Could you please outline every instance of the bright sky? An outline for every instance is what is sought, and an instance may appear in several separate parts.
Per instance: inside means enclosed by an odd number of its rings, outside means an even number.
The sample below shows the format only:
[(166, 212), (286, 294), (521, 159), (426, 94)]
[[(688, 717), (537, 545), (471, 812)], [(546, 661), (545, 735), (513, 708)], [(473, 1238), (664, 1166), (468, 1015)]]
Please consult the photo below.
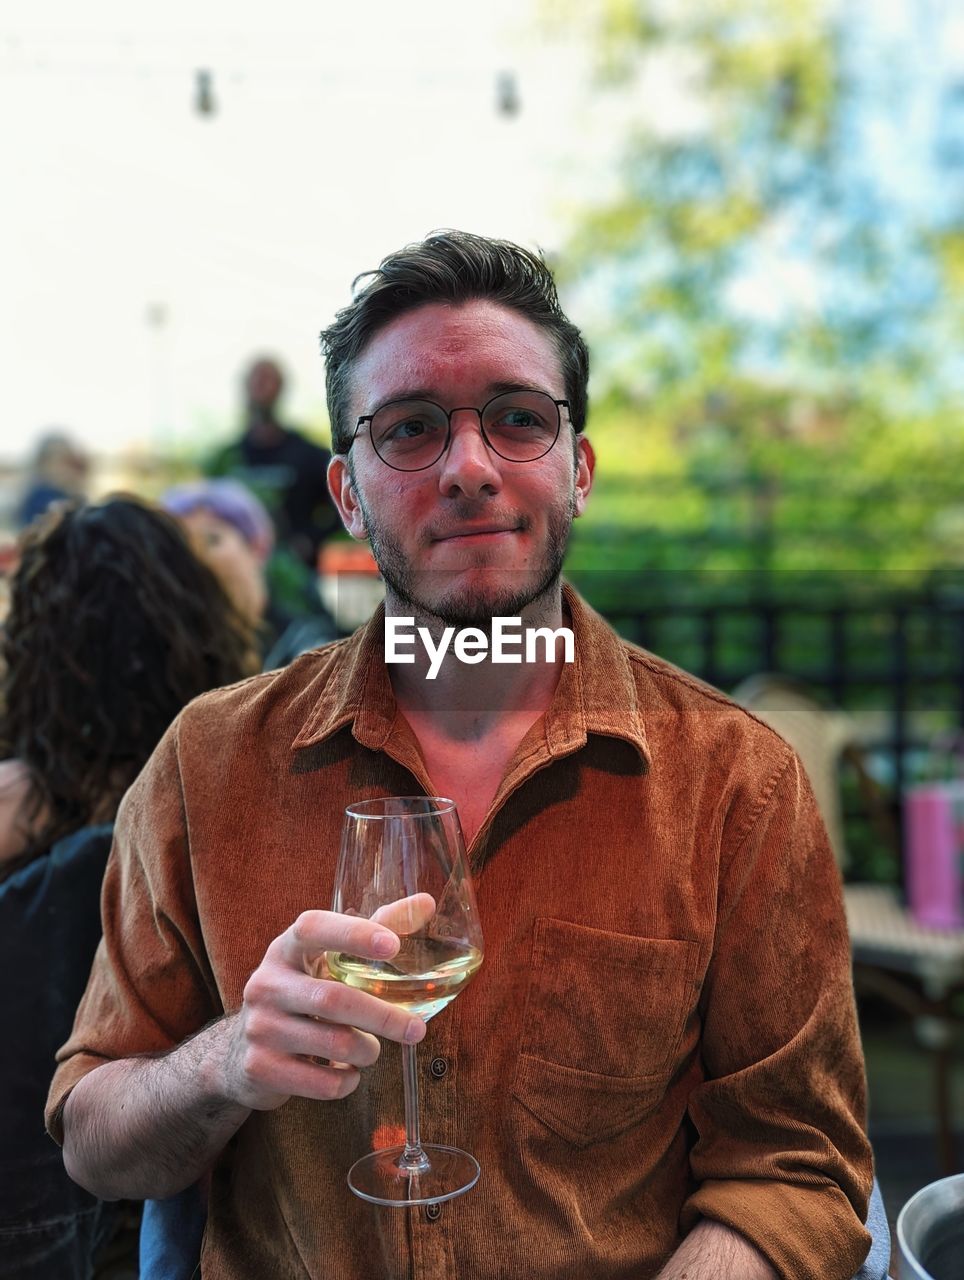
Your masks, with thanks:
[[(348, 299), (351, 279), (397, 247), (444, 225), (504, 236), (552, 251), (566, 239), (566, 204), (587, 205), (613, 185), (612, 151), (634, 121), (683, 133), (704, 124), (705, 106), (689, 87), (693, 69), (671, 58), (655, 62), (633, 92), (587, 96), (585, 49), (547, 40), (534, 19), (541, 0), (280, 0), (167, 0), (163, 8), (124, 0), (12, 0), (0, 13), (0, 167), (5, 184), (0, 216), (0, 346), (5, 358), (0, 464), (22, 459), (45, 429), (64, 426), (98, 454), (112, 454), (130, 445), (180, 449), (235, 429), (239, 372), (254, 352), (276, 353), (290, 372), (287, 413), (294, 422), (323, 422), (323, 377), (317, 332)], [(882, 0), (865, 32), (878, 57), (894, 58), (891, 43), (915, 30), (915, 6), (926, 6), (941, 49), (920, 50), (918, 61), (964, 68), (964, 18), (952, 21), (950, 0)], [(782, 291), (804, 306), (813, 281), (794, 278), (779, 244), (763, 281), (745, 281), (746, 305), (758, 311), (778, 269)], [(884, 168), (905, 175), (891, 136), (905, 136), (904, 109), (898, 122), (881, 122), (885, 137), (868, 138)], [(516, 76), (521, 110), (511, 117), (497, 111), (497, 80), (506, 70)], [(204, 117), (195, 110), (196, 71), (210, 69), (216, 113)], [(916, 120), (936, 96), (915, 94)]]
[[(551, 191), (572, 140), (566, 117), (573, 53), (539, 44), (528, 3), (370, 0), (327, 3), (281, 0), (249, 10), (236, 3), (144, 5), (21, 1), (0, 18), (0, 164), (5, 190), (0, 216), (0, 342), (6, 358), (0, 462), (22, 458), (45, 428), (63, 425), (96, 452), (112, 452), (130, 444), (180, 445), (234, 425), (239, 370), (253, 352), (277, 353), (290, 372), (289, 416), (317, 423), (322, 418), (323, 378), (316, 333), (348, 299), (351, 279), (389, 251), (440, 226), (455, 226), (553, 249), (561, 237)], [(506, 70), (517, 76), (521, 110), (511, 117), (496, 110), (498, 76)], [(193, 108), (197, 68), (212, 71), (216, 114), (203, 117)]]

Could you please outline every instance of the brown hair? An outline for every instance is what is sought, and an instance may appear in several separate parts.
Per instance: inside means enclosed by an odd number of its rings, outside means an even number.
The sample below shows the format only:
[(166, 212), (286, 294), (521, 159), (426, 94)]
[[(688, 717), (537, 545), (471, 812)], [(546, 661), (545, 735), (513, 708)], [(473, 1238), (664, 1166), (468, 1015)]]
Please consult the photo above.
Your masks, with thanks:
[(35, 523), (24, 536), (3, 641), (4, 670), (0, 711), (0, 758), (17, 758), (28, 768), (30, 783), (23, 816), (32, 827), (45, 815), (16, 866), (44, 852), (53, 842), (102, 814), (112, 817), (122, 796), (179, 710), (197, 694), (251, 674), (258, 666), (251, 628), (236, 612), (214, 575), (194, 556), (174, 519), (131, 497), (115, 496), (97, 505), (67, 504)]
[(325, 360), (327, 397), (335, 453), (346, 453), (351, 445), (355, 425), (348, 420), (353, 365), (374, 335), (397, 316), (428, 303), (445, 302), (457, 304), (476, 299), (487, 299), (516, 311), (552, 335), (559, 354), (573, 427), (577, 433), (585, 429), (589, 354), (581, 333), (562, 312), (552, 273), (542, 258), (515, 244), (458, 231), (444, 231), (387, 256), (376, 270), (359, 275), (353, 284), (368, 280), (320, 337)]

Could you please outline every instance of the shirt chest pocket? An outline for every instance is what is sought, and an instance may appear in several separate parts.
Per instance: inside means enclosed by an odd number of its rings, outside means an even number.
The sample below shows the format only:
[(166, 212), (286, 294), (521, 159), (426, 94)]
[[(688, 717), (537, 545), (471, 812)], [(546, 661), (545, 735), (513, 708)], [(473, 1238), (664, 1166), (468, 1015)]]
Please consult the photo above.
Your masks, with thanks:
[(658, 1103), (675, 1062), (686, 1022), (697, 1000), (695, 977), (699, 948), (694, 941), (646, 938), (612, 933), (552, 919), (537, 919), (527, 997), (513, 1094), (520, 1103), (550, 1129), (578, 1146), (612, 1138), (640, 1119)]

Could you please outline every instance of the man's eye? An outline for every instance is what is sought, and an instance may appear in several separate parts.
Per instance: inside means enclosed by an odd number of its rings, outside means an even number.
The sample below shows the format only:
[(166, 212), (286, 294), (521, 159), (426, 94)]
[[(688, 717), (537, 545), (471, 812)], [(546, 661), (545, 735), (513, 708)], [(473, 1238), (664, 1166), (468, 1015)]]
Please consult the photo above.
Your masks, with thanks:
[(437, 440), (439, 434), (445, 432), (445, 424), (436, 422), (429, 417), (412, 415), (402, 418), (384, 429), (377, 437), (382, 444), (399, 446), (427, 441), (430, 437)]
[(540, 418), (530, 410), (524, 409), (512, 409), (501, 412), (495, 425), (501, 428), (531, 429), (542, 425)]
[(427, 429), (425, 422), (416, 418), (407, 418), (393, 425), (388, 434), (389, 438), (402, 440), (414, 438), (424, 433)]

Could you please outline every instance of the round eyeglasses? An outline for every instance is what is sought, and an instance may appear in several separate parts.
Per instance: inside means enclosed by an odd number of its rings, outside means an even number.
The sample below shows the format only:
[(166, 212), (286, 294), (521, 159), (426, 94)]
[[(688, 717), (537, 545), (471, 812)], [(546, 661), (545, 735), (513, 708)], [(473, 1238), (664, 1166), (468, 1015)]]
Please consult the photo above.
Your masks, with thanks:
[(494, 396), (480, 410), (474, 406), (461, 406), (447, 411), (431, 400), (405, 399), (386, 403), (373, 414), (358, 417), (352, 445), (362, 424), (368, 423), (371, 441), (378, 456), (387, 466), (400, 471), (415, 471), (429, 468), (442, 457), (450, 443), (452, 414), (469, 409), (479, 414), (482, 437), (489, 448), (503, 459), (515, 462), (535, 461), (550, 452), (558, 437), (561, 424), (560, 406), (570, 407), (567, 399), (555, 400), (546, 393), (535, 390), (518, 390)]

